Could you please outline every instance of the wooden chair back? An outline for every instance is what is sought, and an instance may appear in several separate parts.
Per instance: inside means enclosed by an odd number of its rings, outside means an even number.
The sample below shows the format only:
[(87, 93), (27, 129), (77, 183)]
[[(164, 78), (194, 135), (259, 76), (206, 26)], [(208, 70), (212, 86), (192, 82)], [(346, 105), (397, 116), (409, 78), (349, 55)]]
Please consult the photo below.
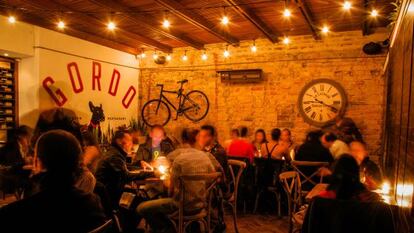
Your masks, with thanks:
[[(298, 172), (301, 177), (301, 183), (302, 187), (305, 183), (309, 183), (313, 185), (313, 186), (317, 184), (317, 183), (312, 179), (319, 174), (319, 168), (330, 166), (328, 162), (303, 161), (292, 161), (291, 164), (297, 173)], [(303, 168), (306, 167), (314, 167), (316, 171), (309, 175), (306, 174), (300, 169)], [(323, 179), (323, 176), (321, 175), (318, 183), (322, 183)]]

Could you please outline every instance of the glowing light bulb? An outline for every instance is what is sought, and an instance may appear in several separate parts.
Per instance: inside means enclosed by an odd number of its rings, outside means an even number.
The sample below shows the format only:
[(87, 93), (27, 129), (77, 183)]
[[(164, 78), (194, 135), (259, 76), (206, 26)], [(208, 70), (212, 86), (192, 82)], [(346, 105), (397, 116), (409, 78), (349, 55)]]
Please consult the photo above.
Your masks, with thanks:
[(59, 21), (57, 25), (58, 28), (60, 29), (64, 29), (65, 27), (65, 23), (63, 21)]
[(229, 18), (227, 16), (223, 16), (221, 20), (221, 22), (223, 25), (227, 25), (229, 22)]
[(379, 13), (378, 12), (376, 9), (373, 9), (370, 14), (372, 18), (373, 17), (377, 17)]
[(168, 61), (171, 61), (172, 59), (172, 58), (170, 54), (169, 53), (166, 57), (167, 62)]
[(111, 21), (109, 23), (108, 21), (107, 28), (110, 30), (114, 30), (116, 27), (115, 23)]
[(386, 182), (385, 181), (382, 185), (381, 190), (382, 194), (389, 194), (390, 192), (390, 183)]
[(8, 53), (4, 53), (4, 56), (7, 57), (10, 55)]
[(158, 167), (158, 169), (161, 174), (165, 174), (167, 169), (166, 168), (165, 166), (161, 165)]
[(141, 58), (145, 58), (146, 56), (145, 52), (143, 52), (140, 54)]
[(13, 16), (9, 16), (8, 18), (8, 22), (13, 24), (14, 23), (16, 22), (16, 18)]
[(154, 56), (152, 56), (155, 61), (158, 57), (158, 55), (155, 51), (153, 55)]
[(323, 25), (322, 32), (326, 34), (329, 32), (329, 27), (325, 25), (324, 27)]
[(201, 60), (205, 60), (204, 61), (208, 59), (208, 57), (206, 53), (203, 53), (201, 57), (203, 59)]
[(162, 26), (165, 28), (169, 28), (171, 25), (169, 20), (168, 19), (164, 19)]
[(188, 59), (188, 58), (186, 54), (185, 53), (182, 57), (183, 62), (184, 61), (187, 61)]
[(290, 10), (286, 8), (283, 13), (283, 16), (287, 18), (291, 16), (291, 11)]
[(250, 51), (254, 53), (258, 50), (257, 49), (256, 45), (252, 45), (250, 49), (252, 50)]
[(351, 2), (347, 1), (346, 0), (343, 4), (343, 9), (346, 10), (350, 10), (352, 6)]
[(230, 54), (228, 50), (226, 49), (223, 54), (224, 57), (226, 58), (230, 56)]
[(289, 37), (286, 37), (283, 39), (283, 43), (286, 44), (286, 45), (290, 43), (290, 41)]

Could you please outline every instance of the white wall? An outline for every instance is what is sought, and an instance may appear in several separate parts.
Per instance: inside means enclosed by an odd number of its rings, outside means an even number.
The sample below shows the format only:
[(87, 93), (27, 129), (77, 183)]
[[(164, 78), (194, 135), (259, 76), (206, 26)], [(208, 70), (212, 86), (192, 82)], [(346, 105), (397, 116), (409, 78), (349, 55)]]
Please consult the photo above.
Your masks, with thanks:
[[(32, 126), (36, 123), (39, 111), (58, 106), (46, 89), (56, 96), (56, 91), (60, 90), (68, 100), (61, 106), (75, 111), (83, 124), (89, 123), (91, 115), (88, 104), (91, 100), (96, 106), (102, 103), (106, 119), (101, 127), (105, 128), (109, 122), (111, 126), (127, 123), (131, 117), (136, 117), (138, 110), (138, 60), (132, 55), (53, 31), (27, 24), (18, 22), (13, 25), (7, 23), (7, 18), (0, 16), (0, 52), (7, 52), (11, 56), (19, 59), (19, 110), (20, 124), (27, 124)], [(83, 87), (81, 92), (75, 93), (71, 83), (68, 67), (69, 63), (75, 63), (78, 68)], [(92, 68), (93, 62), (98, 62), (101, 67), (101, 91), (92, 90)], [(119, 87), (115, 96), (108, 93), (114, 68), (120, 75)], [(122, 104), (125, 95), (130, 88), (136, 91), (135, 97), (127, 108)], [(80, 86), (73, 66), (72, 72), (75, 82), (75, 89)], [(47, 82), (47, 89), (42, 84), (47, 77), (53, 78), (54, 83)], [(129, 97), (133, 95), (131, 90)]]

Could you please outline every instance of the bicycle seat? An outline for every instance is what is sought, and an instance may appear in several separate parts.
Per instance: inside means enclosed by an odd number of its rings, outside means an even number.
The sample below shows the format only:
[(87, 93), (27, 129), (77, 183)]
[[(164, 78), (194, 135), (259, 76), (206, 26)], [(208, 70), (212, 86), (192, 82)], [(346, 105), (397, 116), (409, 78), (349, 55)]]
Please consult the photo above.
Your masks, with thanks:
[(188, 80), (186, 79), (176, 82), (179, 84), (181, 84), (179, 83), (183, 84), (188, 82)]

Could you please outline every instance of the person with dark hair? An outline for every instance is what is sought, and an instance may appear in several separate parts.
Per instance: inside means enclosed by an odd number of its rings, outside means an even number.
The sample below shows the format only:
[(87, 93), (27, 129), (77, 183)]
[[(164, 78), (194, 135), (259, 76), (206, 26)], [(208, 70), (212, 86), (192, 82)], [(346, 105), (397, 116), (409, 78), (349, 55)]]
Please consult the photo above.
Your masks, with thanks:
[[(323, 134), (324, 133), (320, 130), (315, 130), (317, 131), (310, 131), (307, 135), (305, 141), (298, 149), (295, 158), (295, 160), (302, 161), (312, 161), (329, 162), (333, 162), (333, 158), (328, 149), (325, 148), (321, 143), (320, 139)], [(314, 172), (310, 173), (311, 174)]]
[(253, 163), (254, 155), (254, 147), (252, 143), (247, 139), (248, 130), (246, 126), (241, 126), (240, 129), (240, 138), (236, 139), (234, 139), (228, 148), (227, 153), (228, 156), (245, 158), (249, 160), (250, 163)]
[(271, 132), (271, 139), (268, 143), (263, 144), (261, 150), (262, 156), (271, 159), (280, 160), (284, 159), (288, 161), (290, 161), (289, 150), (289, 146), (290, 145), (285, 142), (280, 140), (281, 132), (281, 130), (277, 128), (273, 128)]
[(320, 139), (323, 146), (328, 149), (334, 158), (335, 159), (339, 158), (342, 154), (349, 154), (349, 148), (347, 144), (343, 141), (339, 139), (338, 139), (337, 135), (332, 132), (327, 132), (322, 135), (321, 139)]
[(364, 185), (370, 190), (374, 190), (379, 188), (383, 181), (381, 170), (376, 163), (370, 160), (368, 154), (365, 143), (358, 141), (354, 141), (350, 143), (350, 148), (351, 154), (356, 160), (360, 167), (360, 173), (364, 181)]
[[(102, 224), (106, 220), (98, 198), (92, 194), (86, 193), (75, 187), (75, 183), (82, 170), (81, 163), (81, 159), (82, 149), (77, 139), (71, 134), (62, 130), (51, 130), (39, 137), (35, 149), (35, 171), (43, 173), (39, 192), (32, 196), (10, 204), (0, 209), (0, 225), (3, 232), (54, 232), (58, 231), (73, 232), (87, 232)], [(20, 225), (15, 223), (20, 221)]]
[(257, 131), (256, 129), (254, 141), (252, 143), (254, 146), (255, 150), (255, 154), (257, 155), (261, 155), (261, 150), (262, 144), (267, 143), (266, 134), (264, 130), (262, 129), (258, 129)]
[(165, 156), (174, 150), (175, 148), (171, 140), (167, 137), (163, 126), (159, 125), (156, 125), (152, 127), (147, 141), (139, 146), (137, 153), (132, 163), (140, 166), (145, 169), (146, 168), (152, 168), (151, 163), (160, 156), (164, 155)]
[[(142, 202), (137, 208), (137, 213), (143, 217), (150, 226), (153, 232), (174, 232), (173, 227), (168, 219), (168, 215), (173, 213), (178, 210), (178, 208), (180, 193), (179, 177), (185, 175), (208, 174), (216, 171), (215, 167), (220, 166), (213, 156), (209, 153), (196, 149), (196, 138), (198, 131), (191, 129), (183, 129), (182, 137), (185, 147), (178, 149), (179, 153), (174, 159), (171, 170), (170, 193), (172, 193), (172, 198), (164, 198)], [(184, 204), (186, 213), (195, 213), (205, 206), (206, 196), (205, 181), (192, 181), (190, 185), (186, 186), (186, 195), (184, 195)]]
[(224, 171), (227, 178), (230, 179), (230, 172), (228, 166), (228, 160), (226, 152), (224, 148), (218, 143), (216, 129), (211, 125), (203, 125), (200, 131), (197, 140), (198, 138), (198, 143), (201, 148), (205, 151), (211, 153), (220, 164)]
[(25, 164), (29, 163), (32, 159), (29, 154), (30, 150), (30, 142), (32, 135), (32, 129), (27, 126), (23, 125), (9, 132), (9, 137), (5, 145), (0, 148), (0, 165), (7, 166), (11, 166), (15, 168), (21, 169)]
[(238, 139), (240, 136), (240, 134), (239, 129), (238, 129), (235, 128), (230, 130), (230, 139), (226, 140), (223, 145), (224, 145), (225, 150), (228, 151), (228, 148), (233, 141), (234, 140)]
[(375, 201), (381, 201), (381, 197), (376, 193), (370, 191), (361, 183), (360, 178), (360, 172), (359, 167), (357, 162), (351, 155), (347, 154), (342, 154), (337, 160), (332, 174), (330, 179), (330, 183), (328, 186), (326, 191), (322, 191), (318, 196), (325, 198), (337, 199), (346, 200), (354, 200), (366, 202)]
[(97, 172), (96, 171), (97, 165), (102, 154), (97, 141), (96, 137), (89, 131), (84, 131), (83, 133), (82, 131), (83, 145), (83, 152), (84, 150), (83, 157), (83, 162), (86, 167), (93, 173)]
[(114, 134), (111, 145), (99, 163), (97, 168), (96, 175), (97, 180), (105, 186), (114, 209), (117, 209), (119, 201), (124, 189), (124, 186), (129, 182), (133, 180), (142, 178), (142, 174), (138, 172), (132, 172), (128, 170), (127, 165), (126, 159), (128, 154), (132, 149), (133, 144), (132, 142), (132, 138), (128, 131), (118, 130)]
[(195, 146), (197, 134), (199, 133), (199, 131), (195, 129), (190, 129), (186, 128), (182, 130), (181, 135), (181, 141), (180, 146), (173, 151), (168, 154), (167, 157), (170, 163), (172, 164), (177, 156), (178, 156), (188, 150), (188, 149), (193, 147), (194, 144)]

